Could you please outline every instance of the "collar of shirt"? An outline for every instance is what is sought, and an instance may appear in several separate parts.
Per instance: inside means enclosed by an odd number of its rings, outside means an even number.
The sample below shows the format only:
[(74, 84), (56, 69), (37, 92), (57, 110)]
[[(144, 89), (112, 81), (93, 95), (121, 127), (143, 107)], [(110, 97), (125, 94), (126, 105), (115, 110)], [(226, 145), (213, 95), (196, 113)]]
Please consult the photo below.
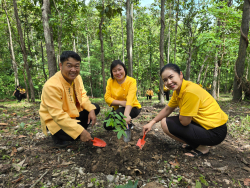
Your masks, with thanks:
[(188, 82), (184, 79), (183, 78), (181, 89), (179, 93), (178, 98), (182, 98), (184, 92), (186, 87), (187, 87)]

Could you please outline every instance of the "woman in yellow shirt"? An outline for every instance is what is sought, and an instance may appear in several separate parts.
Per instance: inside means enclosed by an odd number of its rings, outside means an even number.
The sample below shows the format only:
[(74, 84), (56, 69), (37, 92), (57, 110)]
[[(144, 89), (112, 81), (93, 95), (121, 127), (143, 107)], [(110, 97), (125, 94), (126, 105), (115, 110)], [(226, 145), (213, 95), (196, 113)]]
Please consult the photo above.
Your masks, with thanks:
[[(209, 150), (207, 146), (212, 146), (220, 144), (225, 139), (227, 132), (227, 128), (226, 124), (228, 117), (221, 109), (220, 107), (213, 97), (205, 90), (198, 85), (190, 81), (183, 80), (183, 75), (178, 66), (174, 64), (166, 64), (161, 70), (160, 74), (165, 84), (169, 89), (174, 91), (171, 99), (167, 106), (151, 121), (143, 127), (143, 133), (148, 133), (156, 122), (161, 121), (161, 126), (164, 132), (170, 137), (182, 143), (183, 143), (183, 148), (192, 150), (191, 152), (184, 154), (191, 157), (193, 157), (208, 154)], [(179, 115), (169, 117), (176, 107), (180, 107)]]
[[(108, 79), (106, 88), (106, 92), (104, 97), (106, 102), (109, 106), (112, 106), (114, 111), (116, 111), (119, 115), (119, 111), (120, 112), (126, 116), (125, 120), (127, 124), (130, 128), (132, 125), (131, 119), (132, 119), (138, 116), (141, 110), (141, 106), (137, 99), (136, 94), (137, 88), (136, 84), (136, 80), (134, 78), (127, 76), (127, 70), (124, 64), (119, 60), (114, 60), (112, 63), (110, 68), (111, 78)], [(104, 128), (107, 130), (112, 130), (115, 128), (105, 126), (107, 125), (104, 122)]]

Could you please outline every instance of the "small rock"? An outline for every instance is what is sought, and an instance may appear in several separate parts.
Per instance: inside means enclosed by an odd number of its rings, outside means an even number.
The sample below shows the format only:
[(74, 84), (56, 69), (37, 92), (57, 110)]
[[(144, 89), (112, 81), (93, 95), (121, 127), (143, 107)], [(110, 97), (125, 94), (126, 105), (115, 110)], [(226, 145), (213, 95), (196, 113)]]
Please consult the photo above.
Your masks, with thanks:
[(88, 183), (87, 187), (90, 188), (94, 186), (95, 185), (91, 182), (92, 183)]
[(172, 158), (176, 158), (176, 156), (172, 155), (169, 156)]
[(223, 179), (223, 183), (224, 181), (228, 186), (230, 183), (231, 182), (227, 179)]
[(157, 132), (158, 130), (159, 129), (155, 129), (153, 130)]
[(118, 175), (115, 179), (116, 184), (118, 181), (119, 183), (119, 177)]
[(129, 176), (128, 175), (127, 180), (132, 180), (132, 178), (133, 177)]
[(99, 148), (95, 151), (99, 154), (102, 152), (102, 149)]
[(54, 177), (56, 177), (60, 175), (60, 173), (55, 173), (51, 175)]
[(85, 168), (80, 167), (78, 170), (79, 174), (83, 175), (84, 173)]
[(17, 152), (20, 153), (24, 151), (24, 148), (23, 147), (19, 147), (18, 149), (17, 147)]
[(138, 182), (137, 186), (140, 187), (143, 185), (143, 181), (138, 181)]
[(164, 173), (164, 170), (158, 170), (159, 173)]
[(68, 149), (67, 152), (70, 152), (72, 150)]
[(107, 178), (108, 182), (112, 183), (113, 182), (115, 177), (112, 175), (107, 175)]

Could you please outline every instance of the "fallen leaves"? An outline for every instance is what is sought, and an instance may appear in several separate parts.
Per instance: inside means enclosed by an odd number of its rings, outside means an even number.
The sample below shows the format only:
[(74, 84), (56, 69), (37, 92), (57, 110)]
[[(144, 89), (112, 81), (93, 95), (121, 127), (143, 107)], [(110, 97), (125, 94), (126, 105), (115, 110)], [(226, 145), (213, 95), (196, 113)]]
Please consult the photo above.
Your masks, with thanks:
[(5, 123), (0, 123), (0, 126), (7, 126), (9, 124)]
[(13, 184), (18, 182), (25, 176), (22, 176), (17, 179), (11, 182), (13, 183)]
[(73, 164), (75, 163), (70, 161), (68, 162), (63, 161), (59, 166), (67, 166)]
[(176, 161), (171, 161), (168, 163), (174, 166), (174, 167), (178, 166), (179, 168), (180, 165), (177, 159), (174, 160)]
[(12, 151), (10, 155), (11, 156), (15, 155), (17, 153), (17, 149), (14, 147), (12, 147)]
[(17, 164), (13, 163), (12, 162), (12, 167), (14, 167), (16, 171), (20, 171), (21, 167), (23, 167), (23, 165), (26, 159), (24, 159), (24, 160)]
[(20, 135), (16, 138), (24, 138), (28, 136)]

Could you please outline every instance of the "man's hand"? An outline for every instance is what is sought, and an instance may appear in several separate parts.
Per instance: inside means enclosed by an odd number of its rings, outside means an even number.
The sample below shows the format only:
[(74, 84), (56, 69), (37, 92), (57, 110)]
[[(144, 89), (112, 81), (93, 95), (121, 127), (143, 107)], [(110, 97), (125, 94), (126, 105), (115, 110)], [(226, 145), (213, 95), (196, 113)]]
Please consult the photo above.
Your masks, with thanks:
[(87, 142), (93, 139), (88, 131), (84, 129), (82, 133), (80, 135), (80, 140), (84, 142)]
[(91, 119), (92, 121), (92, 126), (95, 125), (96, 121), (96, 117), (94, 109), (93, 111), (92, 109), (89, 113), (88, 117), (88, 121), (87, 124), (91, 123), (90, 122)]

